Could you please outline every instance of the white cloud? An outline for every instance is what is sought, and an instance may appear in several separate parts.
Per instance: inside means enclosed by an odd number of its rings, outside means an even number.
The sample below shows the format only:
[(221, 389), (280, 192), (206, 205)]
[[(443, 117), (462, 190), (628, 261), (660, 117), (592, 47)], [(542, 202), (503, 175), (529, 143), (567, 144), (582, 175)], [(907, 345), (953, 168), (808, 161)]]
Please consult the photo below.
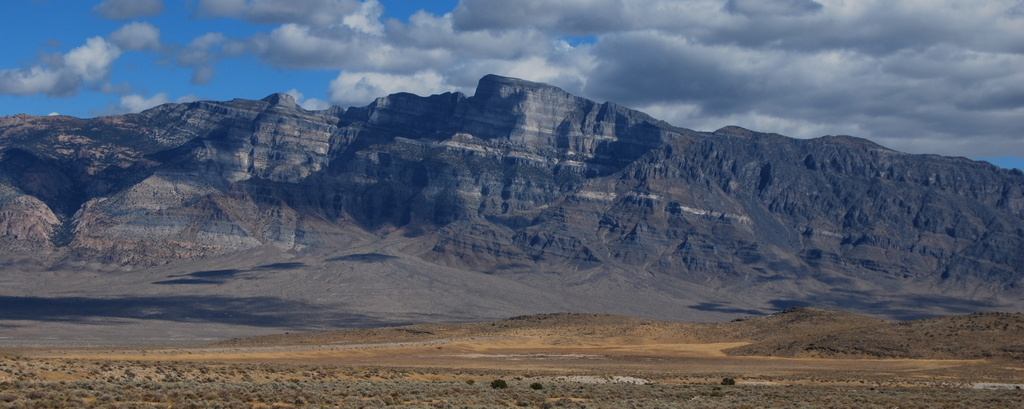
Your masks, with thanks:
[(636, 106), (637, 109), (677, 126), (702, 131), (714, 131), (726, 126), (733, 125), (757, 131), (777, 133), (796, 138), (812, 138), (829, 134), (838, 135), (864, 135), (865, 131), (857, 124), (841, 124), (818, 122), (811, 120), (797, 119), (751, 111), (739, 113), (720, 115), (710, 115), (704, 112), (699, 105), (692, 103), (659, 103), (650, 105)]
[(302, 101), (299, 105), (308, 110), (324, 110), (329, 108), (333, 105), (329, 102), (315, 98), (310, 98)]
[(383, 8), (377, 0), (366, 0), (355, 13), (345, 15), (342, 19), (343, 24), (359, 32), (372, 35), (378, 36), (383, 35), (384, 27), (380, 20), (383, 13)]
[(290, 67), (332, 68), (338, 65), (340, 61), (347, 61), (355, 58), (364, 59), (365, 55), (357, 42), (333, 38), (315, 33), (311, 27), (289, 23), (276, 28), (260, 43), (261, 55), (273, 64)]
[[(752, 17), (728, 17), (729, 10), (719, 10), (719, 17), (693, 22), (681, 30), (660, 29), (628, 30), (600, 35), (594, 46), (595, 69), (584, 72), (587, 96), (642, 107), (689, 106), (693, 112), (666, 119), (681, 125), (711, 129), (730, 124), (801, 137), (846, 133), (879, 140), (900, 150), (949, 154), (971, 154), (987, 150), (986, 146), (1013, 146), (1002, 141), (1018, 139), (1014, 130), (1024, 124), (1018, 115), (1024, 106), (1024, 74), (1016, 67), (1024, 66), (1024, 46), (1013, 52), (1003, 46), (1024, 32), (1024, 27), (994, 11), (1008, 4), (997, 1), (966, 7), (966, 3), (947, 1), (944, 7), (928, 7), (912, 2), (841, 2), (821, 0), (822, 8), (809, 6), (806, 14), (783, 10)], [(800, 6), (802, 1), (775, 3), (734, 3), (746, 7)], [(988, 142), (962, 145), (950, 142), (960, 138)], [(986, 32), (986, 44), (972, 39), (978, 31)]]
[(303, 93), (294, 88), (284, 93), (291, 96), (295, 99), (297, 104), (308, 110), (322, 110), (332, 107), (329, 102), (314, 98), (305, 99)]
[(355, 0), (305, 0), (301, 1), (287, 0), (200, 0), (196, 10), (199, 17), (213, 18), (222, 17), (240, 18), (250, 22), (262, 24), (275, 24), (292, 23), (316, 26), (328, 26), (337, 24), (350, 15), (360, 12), (361, 4)]
[[(982, 138), (1004, 138), (1020, 126), (1007, 116), (1022, 106), (1024, 80), (1021, 39), (1024, 19), (1012, 15), (1017, 0), (858, 1), (828, 0), (635, 0), (586, 0), (548, 1), (462, 0), (451, 13), (440, 15), (419, 11), (404, 22), (395, 19), (382, 24), (379, 1), (351, 2), (314, 1), (286, 13), (279, 1), (206, 1), (202, 2), (207, 13), (218, 11), (249, 21), (278, 22), (278, 26), (246, 40), (247, 50), (272, 66), (281, 68), (336, 69), (341, 72), (327, 88), (330, 101), (343, 105), (362, 105), (391, 92), (404, 91), (426, 94), (450, 91), (470, 92), (480, 77), (490, 72), (553, 84), (586, 97), (663, 111), (668, 107), (686, 107), (685, 113), (666, 116), (706, 130), (734, 124), (801, 137), (845, 133), (874, 138), (895, 134), (937, 142), (912, 150), (945, 152), (945, 141), (960, 133)], [(333, 23), (311, 20), (311, 9), (334, 17)], [(585, 41), (573, 47), (565, 38), (581, 38)]]
[(235, 17), (239, 17), (244, 13), (248, 6), (245, 0), (200, 0), (197, 7), (197, 12), (200, 16), (208, 18)]
[(408, 47), (390, 42), (384, 38), (355, 31), (346, 26), (327, 28), (319, 28), (296, 24), (284, 24), (274, 29), (267, 35), (256, 36), (250, 39), (250, 49), (262, 59), (273, 66), (291, 68), (336, 69), (345, 69), (355, 71), (377, 70), (386, 72), (409, 73), (428, 68), (454, 65), (453, 55), (445, 49)]
[(791, 16), (817, 12), (822, 9), (822, 4), (812, 0), (728, 0), (723, 8), (731, 13), (742, 14), (753, 18), (769, 15), (778, 15)]
[(433, 71), (424, 71), (409, 75), (399, 75), (370, 72), (363, 72), (355, 73), (343, 71), (338, 77), (331, 81), (328, 90), (328, 94), (331, 101), (340, 106), (364, 106), (379, 97), (399, 92), (408, 92), (423, 96), (446, 92), (452, 88), (445, 83), (441, 75)]
[(173, 102), (178, 103), (186, 103), (193, 102), (201, 100), (201, 98), (193, 94), (188, 94), (178, 98)]
[(44, 68), (39, 66), (35, 66), (27, 69), (9, 69), (0, 71), (0, 93), (5, 94), (22, 96), (26, 95), (39, 94), (59, 95), (68, 94), (65, 92), (56, 92), (61, 81), (61, 73), (55, 70)]
[(517, 59), (526, 56), (553, 52), (553, 43), (549, 35), (535, 29), (483, 30), (466, 31), (456, 29), (452, 15), (435, 16), (425, 12), (419, 12), (410, 17), (408, 24), (390, 20), (388, 28), (388, 40), (399, 47), (421, 50), (442, 50), (446, 53), (466, 58), (482, 58)]
[(215, 53), (218, 46), (227, 41), (227, 37), (223, 33), (215, 32), (207, 33), (192, 40), (177, 56), (177, 63), (183, 66), (196, 66), (205, 65), (216, 59)]
[(492, 59), (478, 60), (464, 64), (458, 68), (450, 70), (445, 74), (464, 85), (461, 91), (472, 93), (473, 87), (481, 77), (487, 74), (494, 74), (524, 79), (531, 81), (555, 84), (568, 92), (578, 95), (583, 94), (589, 72), (592, 67), (592, 61), (582, 56), (576, 59), (569, 58), (565, 61), (541, 56), (533, 56), (515, 60)]
[[(121, 54), (121, 50), (116, 46), (107, 42), (101, 37), (94, 37), (86, 40), (86, 44), (73, 49), (66, 54), (57, 54), (44, 59), (49, 66), (45, 66), (41, 63), (28, 68), (0, 70), (0, 93), (14, 95), (44, 94), (57, 97), (68, 97), (76, 94), (84, 83), (94, 84), (106, 81), (113, 63)], [(101, 89), (109, 86), (109, 84), (99, 84)]]
[[(846, 0), (580, 0), (552, 1), (461, 0), (451, 13), (436, 15), (421, 11), (407, 19), (383, 22), (379, 0), (312, 0), (298, 3), (281, 0), (200, 0), (198, 15), (229, 17), (276, 26), (242, 41), (221, 40), (219, 48), (186, 47), (178, 61), (196, 60), (194, 83), (212, 81), (213, 55), (222, 56), (228, 44), (280, 69), (335, 69), (341, 72), (328, 86), (329, 101), (343, 105), (363, 105), (380, 96), (399, 91), (427, 94), (449, 91), (470, 91), (483, 74), (493, 73), (549, 83), (589, 98), (649, 109), (680, 125), (711, 129), (733, 124), (801, 137), (845, 133), (872, 138), (907, 141), (890, 145), (918, 152), (952, 153), (964, 147), (953, 142), (961, 135), (1005, 147), (1001, 141), (1019, 138), (1020, 112), (1024, 107), (1024, 18), (1019, 0), (866, 0), (853, 2)], [(48, 78), (44, 70), (34, 76), (21, 72), (42, 82)]]
[(122, 96), (120, 99), (120, 107), (128, 112), (135, 113), (166, 103), (170, 102), (168, 95), (164, 93), (159, 93), (149, 98), (146, 98), (140, 95), (134, 95), (136, 94)]
[(215, 75), (215, 65), (222, 57), (221, 47), (230, 40), (222, 33), (215, 32), (205, 34), (194, 39), (179, 52), (176, 57), (177, 65), (185, 67), (190, 67), (194, 68), (193, 74), (190, 80), (192, 84), (203, 85), (210, 83), (213, 79)]
[(548, 30), (553, 29), (568, 33), (593, 33), (620, 27), (633, 23), (627, 18), (634, 7), (642, 9), (650, 7), (661, 2), (646, 0), (637, 0), (631, 3), (615, 0), (571, 0), (554, 2), (543, 0), (503, 1), (498, 0), (462, 0), (453, 11), (455, 27), (459, 30), (504, 30), (531, 27)]
[[(253, 24), (258, 33), (243, 39), (210, 32), (183, 46), (160, 45), (160, 31), (147, 23), (131, 23), (112, 33), (106, 45), (95, 40), (68, 53), (40, 54), (37, 63), (0, 71), (0, 94), (69, 96), (85, 86), (103, 92), (134, 93), (109, 83), (110, 69), (120, 50), (173, 50), (176, 65), (193, 69), (193, 84), (214, 83), (217, 63), (226, 58), (255, 58), (276, 69), (337, 70), (337, 75), (326, 87), (329, 101), (343, 105), (363, 105), (392, 92), (409, 91), (423, 95), (449, 91), (471, 92), (480, 76), (491, 73), (550, 83), (588, 98), (639, 107), (679, 125), (709, 130), (732, 124), (801, 137), (847, 133), (879, 140), (890, 146), (916, 152), (971, 154), (997, 146), (1024, 154), (1019, 143), (1024, 104), (1024, 7), (1019, 0), (692, 0), (578, 0), (554, 1), (461, 0), (451, 12), (439, 15), (421, 11), (408, 18), (383, 20), (380, 0), (194, 0), (196, 17), (236, 18)], [(297, 98), (306, 107), (323, 108), (327, 102)]]
[(106, 19), (121, 20), (133, 19), (153, 16), (159, 14), (163, 11), (163, 5), (162, 0), (105, 0), (93, 7), (93, 12)]
[(78, 47), (74, 49), (64, 56), (65, 67), (73, 74), (85, 81), (96, 81), (106, 77), (109, 73), (112, 64), (121, 54), (121, 50), (116, 46), (107, 42), (101, 37), (88, 38), (85, 45)]
[(196, 85), (205, 85), (210, 83), (214, 78), (216, 74), (216, 71), (214, 67), (210, 65), (204, 65), (195, 68), (191, 77), (190, 78), (190, 83)]
[(158, 51), (160, 48), (160, 30), (148, 22), (133, 22), (125, 25), (112, 33), (109, 37), (110, 41), (122, 49), (126, 50), (147, 51)]

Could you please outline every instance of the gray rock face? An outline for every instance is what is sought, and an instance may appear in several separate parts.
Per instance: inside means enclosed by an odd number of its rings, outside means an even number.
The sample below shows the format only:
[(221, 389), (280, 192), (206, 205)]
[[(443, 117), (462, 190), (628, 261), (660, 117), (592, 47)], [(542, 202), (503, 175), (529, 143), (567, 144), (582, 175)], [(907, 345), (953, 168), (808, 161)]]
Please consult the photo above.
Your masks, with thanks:
[(226, 254), (267, 245), (298, 254), (312, 254), (323, 248), (341, 249), (366, 237), (394, 238), (423, 262), (495, 274), (572, 273), (572, 277), (604, 277), (627, 287), (669, 283), (654, 290), (671, 299), (679, 288), (694, 288), (756, 300), (764, 305), (813, 302), (869, 312), (882, 308), (877, 299), (912, 303), (930, 297), (951, 297), (998, 308), (1021, 306), (1020, 287), (1024, 281), (1024, 175), (967, 159), (903, 154), (854, 137), (834, 136), (802, 140), (730, 127), (709, 134), (680, 128), (612, 103), (595, 103), (548, 85), (487, 75), (472, 96), (450, 93), (425, 97), (395, 93), (363, 107), (306, 112), (287, 95), (275, 94), (262, 100), (168, 104), (138, 114), (87, 120), (17, 116), (0, 119), (0, 236), (6, 252), (42, 248), (68, 259), (145, 266)]

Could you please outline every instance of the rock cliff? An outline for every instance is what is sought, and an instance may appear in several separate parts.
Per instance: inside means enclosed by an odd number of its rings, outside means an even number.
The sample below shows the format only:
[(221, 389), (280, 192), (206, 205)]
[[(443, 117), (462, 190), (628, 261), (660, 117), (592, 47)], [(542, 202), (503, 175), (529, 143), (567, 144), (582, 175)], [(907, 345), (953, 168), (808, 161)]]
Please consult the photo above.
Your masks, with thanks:
[(854, 137), (832, 135), (806, 141), (730, 127), (711, 133), (682, 129), (613, 103), (597, 103), (544, 84), (491, 75), (481, 79), (474, 96), (452, 93), (423, 97), (402, 93), (383, 97), (366, 106), (307, 112), (286, 95), (276, 94), (263, 99), (162, 105), (138, 114), (90, 119), (18, 116), (0, 118), (0, 236), (4, 254), (45, 253), (51, 265), (75, 260), (141, 267), (203, 259), (268, 246), (298, 256), (321, 257), (384, 239), (401, 243), (400, 250), (424, 263), (529, 280), (531, 275), (563, 275), (560, 285), (581, 286), (598, 279), (661, 293), (670, 299), (690, 290), (736, 295), (773, 308), (790, 302), (819, 303), (863, 311), (879, 308), (877, 299), (916, 303), (926, 299), (968, 300), (997, 309), (1021, 306), (1020, 286), (1024, 284), (1024, 174), (965, 159), (900, 153)]

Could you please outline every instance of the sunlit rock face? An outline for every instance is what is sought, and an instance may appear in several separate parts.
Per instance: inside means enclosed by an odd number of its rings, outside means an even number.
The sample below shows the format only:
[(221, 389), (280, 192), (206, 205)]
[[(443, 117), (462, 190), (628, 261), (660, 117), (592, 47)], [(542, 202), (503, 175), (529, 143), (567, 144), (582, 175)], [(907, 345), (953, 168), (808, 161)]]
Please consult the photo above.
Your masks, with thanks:
[(880, 291), (965, 295), (979, 299), (1013, 298), (1024, 278), (1024, 175), (966, 159), (900, 153), (854, 137), (834, 136), (803, 140), (729, 127), (710, 133), (676, 127), (613, 103), (589, 101), (548, 85), (492, 75), (482, 78), (473, 97), (454, 92), (424, 97), (403, 93), (382, 97), (366, 106), (307, 112), (286, 95), (276, 94), (260, 100), (166, 104), (138, 114), (91, 119), (17, 116), (0, 119), (0, 235), (5, 252), (45, 251), (69, 259), (142, 266), (215, 256), (266, 245), (297, 253), (344, 247), (365, 237), (400, 237), (406, 249), (423, 261), (491, 273), (560, 274), (570, 270), (580, 276), (603, 277), (627, 287), (647, 282), (696, 284), (711, 291), (734, 291), (773, 300), (829, 296), (838, 290), (857, 303)]

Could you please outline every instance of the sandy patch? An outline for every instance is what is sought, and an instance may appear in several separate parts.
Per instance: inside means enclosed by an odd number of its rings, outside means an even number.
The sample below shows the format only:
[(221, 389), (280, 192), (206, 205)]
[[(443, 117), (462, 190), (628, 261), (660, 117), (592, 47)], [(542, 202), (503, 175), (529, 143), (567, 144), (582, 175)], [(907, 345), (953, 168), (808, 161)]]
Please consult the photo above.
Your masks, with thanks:
[(642, 385), (651, 384), (652, 382), (646, 379), (636, 377), (618, 376), (608, 376), (604, 377), (576, 375), (574, 376), (560, 376), (553, 379), (554, 381), (559, 382), (593, 384), (609, 384), (614, 383)]
[(1013, 389), (1017, 390), (1024, 389), (1024, 384), (998, 383), (975, 383), (970, 386), (974, 389), (992, 389), (996, 390), (1001, 389)]

